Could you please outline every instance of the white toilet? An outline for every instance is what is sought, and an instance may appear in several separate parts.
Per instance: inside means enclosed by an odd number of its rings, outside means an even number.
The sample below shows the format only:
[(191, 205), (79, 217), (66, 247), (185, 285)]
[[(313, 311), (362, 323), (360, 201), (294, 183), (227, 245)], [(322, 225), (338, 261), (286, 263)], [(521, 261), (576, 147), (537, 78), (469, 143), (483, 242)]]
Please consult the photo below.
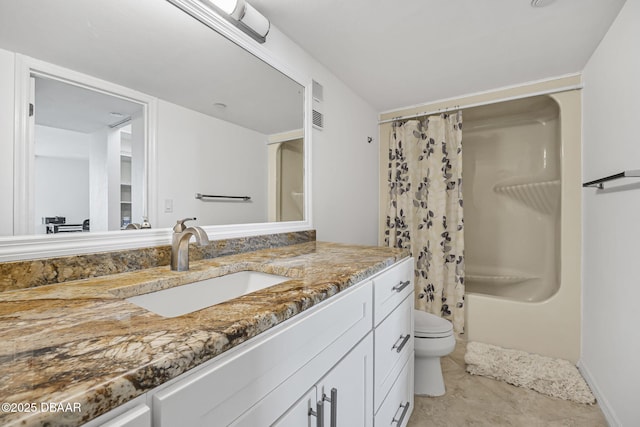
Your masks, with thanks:
[(435, 315), (419, 310), (414, 310), (415, 361), (414, 382), (416, 395), (439, 396), (446, 394), (440, 361), (440, 357), (444, 356), (452, 352), (455, 346), (455, 340), (453, 332), (453, 326), (451, 322)]

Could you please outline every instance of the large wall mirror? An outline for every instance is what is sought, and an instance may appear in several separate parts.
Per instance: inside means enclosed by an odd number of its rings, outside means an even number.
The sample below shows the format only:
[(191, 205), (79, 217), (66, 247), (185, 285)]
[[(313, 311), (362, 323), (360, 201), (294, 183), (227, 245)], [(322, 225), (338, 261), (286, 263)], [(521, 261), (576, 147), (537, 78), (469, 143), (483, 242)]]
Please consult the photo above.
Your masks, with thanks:
[[(74, 237), (121, 230), (135, 230), (146, 216), (154, 229), (171, 227), (179, 217), (197, 217), (200, 225), (223, 226), (308, 221), (307, 190), (308, 141), (305, 137), (305, 86), (288, 76), (167, 1), (149, 0), (123, 0), (97, 1), (3, 0), (0, 4), (0, 67), (8, 68), (7, 60), (14, 61), (13, 92), (2, 95), (15, 96), (16, 127), (13, 140), (1, 139), (0, 144), (14, 146), (15, 165), (13, 218), (1, 218), (0, 243), (12, 241), (7, 236)], [(0, 89), (9, 87), (7, 80), (0, 85)]]

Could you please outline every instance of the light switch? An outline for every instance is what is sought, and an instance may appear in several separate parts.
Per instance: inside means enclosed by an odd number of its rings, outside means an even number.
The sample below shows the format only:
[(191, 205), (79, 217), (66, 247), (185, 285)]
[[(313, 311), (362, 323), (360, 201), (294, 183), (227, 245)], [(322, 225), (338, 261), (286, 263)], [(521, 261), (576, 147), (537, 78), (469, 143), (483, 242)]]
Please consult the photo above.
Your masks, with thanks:
[(173, 211), (173, 200), (171, 199), (165, 199), (164, 202), (164, 212), (167, 213), (172, 213)]

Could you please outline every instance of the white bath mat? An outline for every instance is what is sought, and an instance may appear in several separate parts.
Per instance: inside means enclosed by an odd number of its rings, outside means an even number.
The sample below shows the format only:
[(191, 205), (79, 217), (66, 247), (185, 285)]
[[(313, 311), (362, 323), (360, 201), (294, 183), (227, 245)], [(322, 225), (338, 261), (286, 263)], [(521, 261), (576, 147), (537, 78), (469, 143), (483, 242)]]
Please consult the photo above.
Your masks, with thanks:
[(523, 351), (507, 349), (487, 344), (476, 342), (468, 342), (465, 357), (466, 369), (470, 374), (484, 376), (509, 383), (521, 387), (532, 389), (546, 395), (585, 404), (595, 404), (595, 399), (588, 386), (576, 367), (569, 361), (532, 354)]

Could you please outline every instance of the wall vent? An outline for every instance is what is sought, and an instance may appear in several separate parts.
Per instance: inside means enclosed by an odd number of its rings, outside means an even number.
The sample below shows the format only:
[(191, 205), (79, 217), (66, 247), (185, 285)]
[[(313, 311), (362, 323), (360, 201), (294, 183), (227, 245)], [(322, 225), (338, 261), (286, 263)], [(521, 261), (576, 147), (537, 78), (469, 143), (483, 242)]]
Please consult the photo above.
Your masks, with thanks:
[(314, 127), (318, 129), (323, 129), (324, 127), (324, 114), (314, 109), (312, 112), (312, 122)]
[(312, 95), (315, 101), (316, 100), (322, 103), (323, 99), (323, 86), (319, 83), (314, 80), (312, 82)]
[(324, 109), (323, 102), (324, 98), (323, 91), (323, 86), (319, 83), (314, 80), (312, 82), (312, 92), (313, 102), (312, 121), (313, 127), (320, 130), (324, 129)]

